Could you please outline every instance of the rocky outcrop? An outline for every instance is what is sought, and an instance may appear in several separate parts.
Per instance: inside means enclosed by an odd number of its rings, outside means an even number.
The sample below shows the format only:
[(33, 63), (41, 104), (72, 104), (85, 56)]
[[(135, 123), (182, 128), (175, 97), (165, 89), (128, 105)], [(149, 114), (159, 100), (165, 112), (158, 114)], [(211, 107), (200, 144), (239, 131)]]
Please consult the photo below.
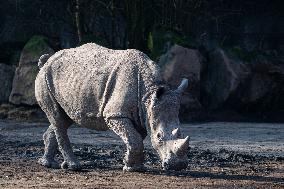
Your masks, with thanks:
[(209, 62), (207, 63), (202, 75), (202, 103), (208, 108), (214, 109), (222, 106), (226, 101), (236, 90), (242, 80), (244, 80), (249, 73), (249, 69), (242, 63), (238, 61), (229, 58), (223, 50), (218, 49), (213, 52), (209, 54)]
[(191, 82), (199, 82), (200, 78), (200, 74), (201, 68), (202, 57), (198, 50), (185, 48), (181, 46), (177, 45), (174, 45), (166, 54), (160, 57), (160, 59), (159, 64), (162, 65), (163, 69), (163, 78), (172, 85), (176, 85), (177, 86), (180, 82), (180, 78), (184, 77), (188, 78)]
[(21, 104), (30, 105), (36, 105), (37, 103), (34, 93), (34, 82), (39, 69), (37, 65), (39, 57), (43, 54), (52, 54), (55, 52), (49, 46), (46, 42), (44, 38), (39, 36), (35, 36), (29, 40), (22, 51), (18, 67), (16, 69), (15, 75), (13, 81), (13, 87), (9, 99), (10, 102), (17, 105)]
[(260, 112), (269, 111), (273, 111), (279, 109), (279, 110), (284, 109), (284, 103), (282, 99), (284, 94), (284, 68), (283, 66), (270, 63), (255, 63), (250, 66), (251, 72), (248, 76), (239, 86), (235, 95), (230, 99), (231, 103), (237, 100), (240, 101), (236, 107), (242, 110), (251, 111), (262, 111)]
[(173, 45), (167, 53), (160, 57), (159, 63), (162, 68), (162, 76), (164, 80), (174, 88), (176, 88), (180, 82), (183, 77), (189, 79), (189, 86), (183, 95), (181, 103), (181, 115), (188, 116), (192, 111), (201, 109), (201, 105), (199, 101), (200, 91), (200, 76), (202, 61), (202, 57), (198, 50), (185, 48), (178, 45)]
[(1, 64), (0, 62), (0, 103), (7, 102), (8, 102), (10, 93), (12, 89), (12, 84), (14, 73), (14, 68), (5, 64)]
[(6, 119), (22, 121), (37, 121), (35, 122), (41, 121), (46, 122), (48, 121), (44, 113), (39, 107), (23, 106), (17, 106), (10, 104), (5, 104), (5, 103), (0, 105), (0, 119)]

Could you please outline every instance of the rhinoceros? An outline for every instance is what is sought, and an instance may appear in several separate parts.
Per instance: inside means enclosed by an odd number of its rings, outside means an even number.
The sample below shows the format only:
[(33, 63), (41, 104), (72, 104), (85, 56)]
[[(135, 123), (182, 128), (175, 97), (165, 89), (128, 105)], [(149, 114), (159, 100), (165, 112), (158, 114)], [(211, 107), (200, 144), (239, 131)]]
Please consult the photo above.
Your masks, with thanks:
[(54, 158), (59, 148), (64, 160), (60, 167), (64, 169), (78, 170), (82, 167), (73, 152), (66, 130), (74, 123), (80, 126), (100, 131), (111, 130), (119, 136), (125, 144), (127, 149), (124, 161), (123, 171), (135, 171), (143, 169), (143, 141), (147, 134), (147, 129), (150, 133), (152, 146), (157, 151), (164, 169), (179, 170), (187, 167), (187, 154), (189, 146), (189, 137), (182, 138), (178, 115), (180, 104), (181, 95), (188, 84), (187, 79), (183, 79), (179, 87), (172, 91), (161, 79), (158, 66), (145, 54), (135, 49), (121, 50), (115, 50), (106, 48), (93, 43), (89, 43), (78, 47), (59, 51), (51, 56), (46, 54), (40, 57), (38, 65), (40, 69), (35, 81), (35, 95), (39, 105), (45, 113), (49, 121), (50, 125), (43, 136), (45, 147), (44, 155), (38, 161), (41, 165), (52, 168), (60, 168)]

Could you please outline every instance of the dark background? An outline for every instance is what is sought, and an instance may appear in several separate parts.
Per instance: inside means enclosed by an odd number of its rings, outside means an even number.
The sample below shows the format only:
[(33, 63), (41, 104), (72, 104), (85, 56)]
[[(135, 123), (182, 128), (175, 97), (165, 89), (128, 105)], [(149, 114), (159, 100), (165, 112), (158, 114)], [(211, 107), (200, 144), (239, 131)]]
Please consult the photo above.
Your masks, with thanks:
[[(212, 120), (255, 121), (265, 121), (280, 122), (284, 121), (284, 95), (284, 11), (283, 1), (269, 0), (168, 0), (51, 0), (6, 0), (0, 2), (0, 63), (4, 64), (17, 69), (23, 49), (30, 39), (36, 36), (42, 37), (49, 47), (55, 51), (66, 48), (75, 47), (88, 42), (94, 42), (110, 48), (121, 49), (134, 48), (143, 51), (159, 64), (163, 70), (171, 61), (161, 62), (161, 55), (169, 55), (170, 50), (175, 44), (199, 53), (201, 58), (197, 61), (202, 65), (197, 77), (193, 77), (188, 73), (183, 73), (183, 76), (188, 76), (192, 85), (185, 94), (187, 101), (183, 102), (181, 112), (183, 120), (200, 121)], [(162, 74), (174, 88), (177, 82), (170, 82), (174, 80), (181, 80), (177, 76)], [(10, 96), (9, 103), (18, 106), (37, 106), (31, 103), (19, 102), (14, 103)], [(231, 86), (232, 75), (230, 69), (237, 75), (237, 86)], [(182, 64), (191, 64), (191, 62), (184, 60)], [(6, 104), (8, 99), (1, 102)], [(223, 58), (222, 51), (227, 58)], [(183, 68), (175, 66), (177, 70)]]

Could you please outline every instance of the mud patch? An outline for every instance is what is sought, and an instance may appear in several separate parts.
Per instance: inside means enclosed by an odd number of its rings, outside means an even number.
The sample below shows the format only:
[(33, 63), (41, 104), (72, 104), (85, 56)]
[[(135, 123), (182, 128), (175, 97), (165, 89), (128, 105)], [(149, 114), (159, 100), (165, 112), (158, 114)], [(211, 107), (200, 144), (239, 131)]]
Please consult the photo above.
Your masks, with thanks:
[[(260, 188), (282, 188), (284, 185), (284, 162), (283, 158), (278, 158), (259, 156), (234, 152), (223, 149), (218, 152), (214, 152), (209, 150), (203, 150), (196, 148), (191, 149), (188, 155), (189, 159), (189, 165), (186, 170), (178, 171), (162, 171), (159, 160), (154, 151), (150, 148), (146, 148), (145, 153), (145, 164), (148, 170), (143, 173), (122, 173), (123, 162), (122, 161), (125, 149), (123, 145), (100, 145), (96, 146), (81, 144), (74, 144), (73, 147), (75, 154), (82, 163), (83, 169), (81, 172), (77, 172), (47, 169), (38, 165), (36, 161), (43, 153), (43, 141), (25, 143), (20, 141), (8, 142), (5, 137), (1, 137), (0, 142), (0, 187), (7, 188), (26, 188), (30, 187), (43, 188), (55, 187), (64, 188), (72, 188), (76, 187), (85, 188), (131, 188), (135, 187), (146, 188), (158, 188), (162, 187), (173, 188), (191, 188), (201, 186), (201, 188), (209, 188), (213, 187), (224, 188), (242, 188), (248, 185)], [(62, 162), (62, 157), (58, 155), (56, 159)]]
[[(44, 147), (42, 139), (42, 135), (48, 124), (30, 123), (22, 123), (6, 121), (0, 123), (0, 188), (227, 188), (284, 188), (284, 160), (282, 146), (283, 131), (280, 126), (274, 125), (270, 128), (265, 125), (238, 125), (234, 127), (221, 123), (205, 125), (200, 124), (186, 128), (189, 134), (192, 138), (191, 148), (188, 154), (189, 164), (187, 170), (177, 171), (165, 171), (161, 170), (161, 166), (157, 155), (148, 143), (145, 149), (145, 165), (147, 169), (144, 173), (123, 173), (122, 171), (125, 148), (118, 138), (107, 132), (101, 133), (75, 127), (70, 129), (71, 141), (73, 141), (73, 149), (76, 155), (82, 164), (83, 170), (79, 172), (67, 171), (59, 169), (48, 169), (41, 166), (37, 163), (38, 158), (42, 156)], [(259, 133), (265, 133), (276, 130), (279, 135), (274, 134), (272, 138), (279, 140), (271, 144), (272, 136), (267, 143), (259, 143), (266, 137), (258, 138), (254, 137), (250, 143), (252, 146), (265, 145), (271, 149), (281, 150), (276, 153), (271, 153), (267, 156), (263, 155), (269, 153), (257, 153), (262, 151), (254, 151), (247, 153), (250, 150), (231, 150), (226, 146), (236, 143), (235, 141), (247, 141), (245, 137), (255, 135), (256, 128), (261, 129)], [(62, 158), (59, 154), (56, 158), (59, 162), (62, 162)], [(270, 148), (275, 146), (277, 144), (281, 146), (278, 148)], [(214, 128), (210, 132), (208, 128)], [(212, 147), (218, 145), (218, 149)], [(209, 139), (215, 142), (208, 142)], [(242, 133), (248, 133), (244, 136)], [(259, 148), (262, 150), (267, 148)]]

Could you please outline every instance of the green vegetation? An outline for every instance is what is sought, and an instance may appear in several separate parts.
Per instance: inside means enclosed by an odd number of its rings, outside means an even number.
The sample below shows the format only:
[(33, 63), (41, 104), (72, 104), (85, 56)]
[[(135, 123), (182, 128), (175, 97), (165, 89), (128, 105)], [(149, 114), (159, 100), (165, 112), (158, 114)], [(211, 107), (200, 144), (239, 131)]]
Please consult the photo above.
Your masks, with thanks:
[(254, 51), (248, 51), (244, 49), (237, 46), (235, 47), (233, 47), (226, 50), (229, 55), (233, 58), (244, 61), (245, 62), (250, 63), (254, 61), (252, 60), (255, 60), (257, 55), (257, 51), (253, 50)]
[(149, 33), (147, 44), (148, 48), (150, 52), (150, 57), (155, 60), (161, 55), (167, 52), (168, 49), (175, 44), (177, 44), (186, 47), (192, 48), (196, 48), (198, 47), (198, 43), (194, 39), (184, 35), (180, 34), (169, 29), (163, 28), (159, 28), (161, 29), (156, 29), (152, 32)]
[(32, 55), (34, 56), (38, 56), (42, 51), (48, 48), (49, 48), (47, 42), (47, 38), (40, 36), (36, 36), (38, 35), (34, 36), (27, 42), (28, 43), (24, 46), (23, 50), (28, 52)]
[(256, 49), (249, 51), (243, 48), (236, 46), (234, 47), (225, 49), (229, 56), (230, 56), (235, 59), (243, 61), (245, 63), (253, 63), (262, 62), (266, 60), (272, 60), (277, 57), (277, 53), (273, 52), (274, 51), (256, 50)]
[(153, 52), (154, 48), (153, 50), (154, 47), (153, 46), (153, 39), (152, 32), (150, 32), (148, 38), (147, 42), (147, 46), (150, 52)]

